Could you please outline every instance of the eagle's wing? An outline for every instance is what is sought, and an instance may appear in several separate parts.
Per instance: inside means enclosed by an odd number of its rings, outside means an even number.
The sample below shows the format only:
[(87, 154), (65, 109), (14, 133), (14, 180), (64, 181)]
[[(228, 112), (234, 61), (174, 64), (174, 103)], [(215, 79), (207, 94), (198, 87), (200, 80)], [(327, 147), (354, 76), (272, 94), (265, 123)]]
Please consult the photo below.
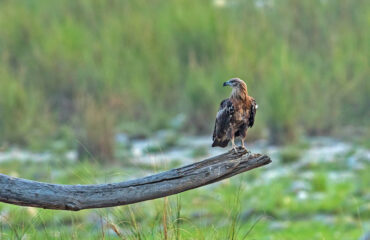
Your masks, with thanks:
[(228, 99), (226, 99), (221, 102), (219, 110), (216, 117), (213, 136), (213, 141), (212, 147), (218, 146), (222, 147), (226, 147), (230, 139), (228, 139), (227, 133), (230, 126), (230, 122), (232, 115), (234, 112), (234, 108), (232, 102)]
[(258, 108), (258, 104), (257, 106), (256, 101), (255, 99), (251, 97), (251, 104), (249, 117), (248, 122), (248, 127), (252, 127), (254, 124), (255, 117), (257, 108)]

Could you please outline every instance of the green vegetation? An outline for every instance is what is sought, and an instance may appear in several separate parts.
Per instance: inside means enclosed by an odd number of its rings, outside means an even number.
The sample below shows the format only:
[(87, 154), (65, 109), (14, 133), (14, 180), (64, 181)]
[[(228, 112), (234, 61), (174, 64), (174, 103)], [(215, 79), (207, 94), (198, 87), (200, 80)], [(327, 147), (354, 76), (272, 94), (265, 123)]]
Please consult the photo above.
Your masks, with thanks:
[[(50, 162), (24, 161), (0, 161), (0, 173), (36, 180), (64, 184), (88, 184), (118, 181), (146, 175), (183, 164), (184, 156), (189, 160), (210, 154), (209, 146), (201, 139), (196, 145), (182, 142), (181, 135), (211, 134), (215, 115), (220, 101), (228, 96), (230, 89), (221, 87), (224, 81), (236, 76), (246, 80), (250, 95), (256, 98), (259, 108), (255, 125), (248, 136), (248, 140), (268, 137), (274, 143), (292, 143), (273, 152), (273, 164), (222, 182), (166, 198), (122, 207), (68, 212), (21, 207), (0, 203), (0, 239), (292, 239), (358, 239), (368, 228), (370, 222), (368, 154), (358, 155), (358, 149), (370, 147), (370, 67), (370, 5), (367, 0), (276, 1), (264, 0), (249, 1), (235, 0), (108, 0), (0, 0), (0, 152), (5, 151), (4, 156), (16, 146), (52, 156)], [(300, 135), (331, 135), (345, 137), (354, 144), (347, 154), (338, 154), (329, 161), (325, 160), (327, 151), (316, 157), (307, 143), (299, 144)], [(162, 154), (167, 158), (164, 164), (153, 166), (152, 160)], [(71, 162), (65, 155), (77, 152), (79, 161)], [(139, 142), (153, 134), (150, 145)], [(258, 143), (262, 149), (269, 147)]]
[(220, 100), (228, 95), (229, 89), (222, 88), (222, 82), (231, 77), (238, 76), (247, 81), (250, 93), (257, 99), (260, 107), (253, 135), (260, 133), (262, 129), (269, 129), (271, 139), (275, 142), (295, 139), (301, 132), (309, 134), (325, 134), (349, 125), (365, 125), (370, 117), (369, 104), (370, 100), (369, 61), (370, 24), (369, 20), (370, 6), (366, 0), (352, 1), (300, 1), (284, 0), (277, 3), (270, 1), (259, 1), (260, 7), (252, 1), (226, 1), (226, 6), (218, 7), (211, 1), (186, 0), (172, 1), (112, 1), (2, 0), (0, 7), (0, 142), (27, 144), (37, 148), (37, 142), (59, 137), (62, 128), (67, 127), (76, 131), (75, 137), (90, 149), (97, 148), (99, 157), (111, 157), (112, 146), (106, 141), (116, 129), (135, 134), (148, 134), (153, 130), (168, 127), (171, 120), (180, 113), (185, 114), (186, 118), (183, 130), (209, 133)]
[[(263, 239), (308, 239), (359, 239), (364, 233), (370, 221), (370, 206), (368, 201), (369, 187), (369, 166), (356, 170), (348, 170), (347, 159), (355, 157), (356, 153), (350, 150), (346, 155), (319, 165), (310, 165), (303, 168), (295, 169), (284, 163), (280, 164), (276, 160), (270, 165), (227, 180), (166, 198), (113, 208), (86, 210), (78, 212), (57, 211), (23, 207), (0, 203), (0, 239), (114, 239)], [(0, 173), (41, 181), (68, 184), (87, 184), (113, 182), (149, 174), (159, 167), (150, 165), (138, 168), (119, 164), (102, 167), (97, 163), (84, 161), (66, 164), (65, 158), (55, 161), (43, 163), (32, 162), (10, 161), (0, 163)], [(369, 161), (357, 159), (365, 164)]]

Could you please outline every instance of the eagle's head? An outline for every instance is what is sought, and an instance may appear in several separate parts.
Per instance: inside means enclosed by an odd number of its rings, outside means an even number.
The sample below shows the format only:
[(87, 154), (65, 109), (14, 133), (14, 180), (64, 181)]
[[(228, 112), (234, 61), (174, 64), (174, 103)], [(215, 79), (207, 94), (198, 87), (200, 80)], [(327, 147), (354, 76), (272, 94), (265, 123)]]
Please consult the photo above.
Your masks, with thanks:
[(243, 97), (246, 95), (248, 95), (247, 88), (247, 86), (245, 82), (239, 78), (233, 78), (223, 83), (223, 86), (231, 86), (233, 90), (232, 91), (232, 96), (236, 97), (236, 96), (240, 95)]
[(239, 78), (233, 78), (223, 83), (223, 86), (231, 86), (233, 88), (241, 88), (246, 87), (246, 83), (242, 80)]

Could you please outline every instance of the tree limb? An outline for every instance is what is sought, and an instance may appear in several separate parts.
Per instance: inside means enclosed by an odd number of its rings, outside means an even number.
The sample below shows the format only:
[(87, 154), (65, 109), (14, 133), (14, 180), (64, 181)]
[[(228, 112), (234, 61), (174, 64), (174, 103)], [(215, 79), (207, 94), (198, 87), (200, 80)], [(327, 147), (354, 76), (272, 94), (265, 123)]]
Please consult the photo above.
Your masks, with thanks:
[(265, 155), (248, 153), (244, 150), (239, 149), (240, 152), (236, 153), (233, 150), (223, 154), (198, 162), (182, 167), (142, 178), (117, 183), (90, 185), (65, 185), (45, 183), (18, 178), (10, 177), (6, 175), (0, 174), (0, 202), (24, 206), (29, 206), (50, 209), (69, 210), (78, 211), (84, 209), (110, 207), (130, 204), (147, 200), (159, 198), (175, 194), (219, 181), (241, 173), (270, 163), (271, 159)]

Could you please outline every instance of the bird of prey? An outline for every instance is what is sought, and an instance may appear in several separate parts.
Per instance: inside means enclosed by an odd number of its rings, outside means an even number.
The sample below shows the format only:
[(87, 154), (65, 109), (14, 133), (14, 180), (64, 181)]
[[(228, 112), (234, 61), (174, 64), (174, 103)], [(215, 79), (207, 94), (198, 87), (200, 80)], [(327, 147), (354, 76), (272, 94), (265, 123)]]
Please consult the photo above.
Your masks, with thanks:
[(212, 147), (226, 147), (230, 141), (235, 152), (238, 152), (234, 141), (236, 137), (241, 137), (242, 147), (245, 148), (244, 143), (246, 137), (247, 129), (253, 126), (257, 109), (258, 107), (254, 98), (248, 95), (247, 87), (246, 83), (242, 80), (238, 78), (232, 78), (223, 84), (223, 86), (231, 86), (232, 88), (231, 96), (221, 102), (219, 110), (217, 114), (214, 129), (213, 138), (213, 142)]

